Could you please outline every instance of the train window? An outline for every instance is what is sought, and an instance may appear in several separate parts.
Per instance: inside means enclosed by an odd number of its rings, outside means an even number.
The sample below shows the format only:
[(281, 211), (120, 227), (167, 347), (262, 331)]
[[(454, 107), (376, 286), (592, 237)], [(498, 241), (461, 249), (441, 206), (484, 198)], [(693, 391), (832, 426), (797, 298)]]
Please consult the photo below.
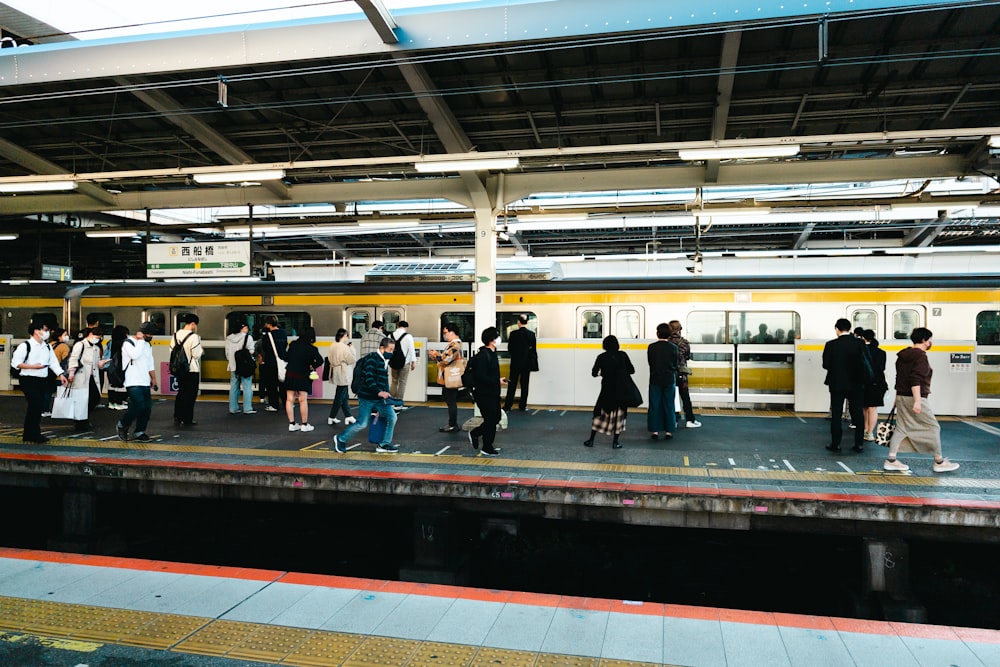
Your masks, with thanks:
[(616, 314), (615, 331), (619, 339), (637, 339), (642, 336), (641, 325), (641, 317), (639, 311), (635, 310), (619, 310)]
[(371, 320), (368, 313), (364, 311), (355, 311), (351, 312), (350, 331), (352, 339), (361, 339), (370, 328)]
[(976, 340), (978, 345), (1000, 345), (1000, 311), (983, 311), (978, 314), (976, 320)]
[(155, 335), (164, 335), (166, 332), (166, 313), (162, 311), (151, 311), (146, 313), (145, 321), (152, 323), (156, 328)]
[(534, 313), (526, 312), (497, 312), (497, 327), (501, 333), (502, 342), (507, 342), (511, 332), (518, 328), (518, 318), (522, 315), (526, 315), (528, 322), (527, 327), (537, 334), (538, 324), (537, 317)]
[(230, 332), (238, 322), (246, 322), (254, 336), (258, 336), (263, 328), (264, 319), (271, 314), (277, 318), (279, 328), (283, 328), (288, 336), (297, 337), (300, 330), (311, 325), (311, 315), (307, 312), (238, 311), (232, 311), (226, 315), (226, 333)]
[(47, 326), (50, 331), (53, 330), (59, 326), (57, 316), (52, 313), (34, 313), (31, 318), (32, 322)]
[(175, 327), (174, 331), (179, 331), (185, 326), (188, 315), (192, 314), (191, 311), (179, 311), (175, 318)]
[(853, 312), (851, 316), (853, 328), (858, 328), (869, 329), (878, 332), (878, 316), (876, 311), (871, 309), (858, 309)]
[(439, 331), (443, 330), (443, 325), (449, 323), (456, 325), (459, 331), (460, 338), (463, 342), (470, 343), (475, 343), (478, 339), (475, 332), (474, 312), (445, 312), (441, 314)]
[(392, 334), (398, 327), (398, 323), (403, 320), (400, 312), (395, 310), (384, 310), (380, 312), (379, 318), (383, 323), (383, 330), (385, 334)]
[(115, 325), (115, 318), (113, 313), (109, 312), (94, 312), (86, 314), (85, 321), (92, 321), (97, 320), (99, 325), (105, 333), (110, 333), (113, 329)]
[(726, 327), (725, 312), (718, 312), (694, 312), (690, 314), (684, 327), (684, 335), (690, 342), (706, 344), (719, 343), (731, 343), (736, 341), (730, 340), (730, 335)]
[(919, 314), (916, 310), (908, 309), (902, 309), (893, 311), (892, 320), (893, 339), (902, 340), (908, 339), (913, 329), (921, 326)]
[(584, 310), (582, 313), (582, 338), (593, 338), (600, 339), (604, 337), (604, 312), (596, 310)]
[(694, 343), (788, 344), (794, 343), (801, 329), (799, 314), (793, 311), (761, 312), (742, 311), (714, 312), (691, 312), (686, 325), (687, 338)]

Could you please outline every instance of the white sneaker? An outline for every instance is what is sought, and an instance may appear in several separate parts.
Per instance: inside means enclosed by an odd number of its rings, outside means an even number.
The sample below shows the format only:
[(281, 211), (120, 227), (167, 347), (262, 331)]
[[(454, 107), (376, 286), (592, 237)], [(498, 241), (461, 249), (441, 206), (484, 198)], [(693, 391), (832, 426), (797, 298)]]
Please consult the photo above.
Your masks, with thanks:
[(279, 410), (278, 409), (270, 405), (266, 405), (268, 406), (265, 406), (264, 410), (268, 412), (276, 412)]
[(357, 419), (352, 416), (348, 416), (344, 421), (345, 425), (350, 425), (356, 423)]
[(333, 417), (328, 417), (327, 421), (328, 425), (332, 425), (341, 423), (341, 419)]
[(304, 423), (306, 424), (302, 424), (298, 430), (305, 432), (313, 431), (315, 427), (308, 423)]
[(899, 471), (901, 472), (909, 470), (909, 466), (897, 460), (890, 461), (888, 459), (883, 462), (883, 469), (887, 471)]
[(936, 473), (940, 473), (953, 471), (958, 469), (961, 466), (957, 463), (954, 463), (947, 459), (943, 459), (940, 463), (936, 462), (933, 465), (933, 471)]
[(302, 427), (301, 426), (300, 424), (294, 423), (290, 423), (288, 426), (288, 431), (291, 432), (300, 431)]
[(702, 426), (702, 422), (696, 420), (694, 421), (687, 421), (686, 424), (686, 428), (698, 428)]

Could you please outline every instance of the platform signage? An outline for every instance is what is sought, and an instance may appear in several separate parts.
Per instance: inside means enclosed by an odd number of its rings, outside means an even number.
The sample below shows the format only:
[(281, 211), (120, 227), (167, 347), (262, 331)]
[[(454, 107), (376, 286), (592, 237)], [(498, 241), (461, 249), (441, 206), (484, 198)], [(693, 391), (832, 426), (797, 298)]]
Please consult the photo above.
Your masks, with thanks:
[(73, 281), (73, 276), (72, 267), (66, 266), (41, 264), (40, 280), (53, 280), (62, 282)]
[(155, 278), (241, 277), (250, 275), (250, 243), (246, 241), (206, 241), (200, 242), (169, 244), (147, 244), (147, 277)]

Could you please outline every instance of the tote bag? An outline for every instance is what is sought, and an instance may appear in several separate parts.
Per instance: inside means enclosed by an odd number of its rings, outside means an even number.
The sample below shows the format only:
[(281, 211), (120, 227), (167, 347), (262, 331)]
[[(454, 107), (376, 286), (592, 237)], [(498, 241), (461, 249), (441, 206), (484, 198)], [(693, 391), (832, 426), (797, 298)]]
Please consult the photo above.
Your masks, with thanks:
[(75, 403), (72, 395), (73, 389), (68, 386), (59, 389), (56, 393), (51, 413), (52, 419), (62, 419), (75, 420)]
[(882, 421), (877, 425), (875, 435), (875, 441), (880, 445), (885, 447), (889, 446), (896, 427), (895, 412), (895, 405), (890, 412), (884, 421)]
[(276, 364), (278, 382), (284, 382), (286, 376), (287, 362), (279, 356), (276, 349), (276, 345), (274, 341), (273, 335), (269, 335), (268, 337), (274, 353)]
[(457, 357), (451, 364), (443, 368), (444, 386), (447, 388), (459, 389), (463, 387), (462, 376), (466, 368), (466, 360), (462, 357)]

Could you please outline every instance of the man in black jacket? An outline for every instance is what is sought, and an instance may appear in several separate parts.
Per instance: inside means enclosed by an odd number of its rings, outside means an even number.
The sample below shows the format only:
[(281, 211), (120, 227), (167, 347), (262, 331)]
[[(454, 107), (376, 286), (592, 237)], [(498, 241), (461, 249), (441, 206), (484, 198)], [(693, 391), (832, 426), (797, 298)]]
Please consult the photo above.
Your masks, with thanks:
[[(865, 376), (865, 352), (863, 342), (851, 335), (851, 323), (846, 318), (839, 318), (835, 326), (837, 337), (827, 342), (823, 352), (823, 368), (827, 370), (825, 382), (829, 388), (831, 400), (831, 444), (826, 447), (829, 452), (841, 452), (842, 420), (843, 400), (847, 400), (852, 421), (856, 425), (863, 424), (863, 403)], [(863, 429), (859, 427), (854, 430), (854, 451), (859, 453), (863, 451)]]
[(259, 392), (265, 411), (276, 412), (284, 406), (285, 391), (278, 377), (277, 358), (284, 359), (287, 349), (287, 334), (279, 325), (277, 317), (273, 315), (267, 315), (264, 320), (262, 334), (258, 344), (258, 355), (260, 378)]
[(531, 372), (539, 370), (537, 352), (537, 342), (535, 333), (527, 327), (528, 320), (527, 315), (518, 315), (518, 328), (510, 333), (508, 341), (508, 350), (510, 357), (510, 376), (504, 404), (504, 409), (509, 412), (513, 406), (515, 390), (520, 380), (520, 392), (519, 411), (526, 411), (526, 406)]
[(482, 424), (469, 431), (469, 440), (473, 449), (480, 450), (480, 439), (482, 440), (481, 455), (488, 457), (497, 457), (501, 449), (494, 447), (497, 426), (501, 420), (500, 401), (500, 389), (508, 381), (500, 376), (499, 365), (496, 347), (500, 339), (500, 331), (495, 327), (488, 327), (483, 331), (481, 338), (483, 345), (474, 357), (469, 360), (463, 379), (465, 383), (465, 374), (471, 375), (473, 397), (483, 419)]

